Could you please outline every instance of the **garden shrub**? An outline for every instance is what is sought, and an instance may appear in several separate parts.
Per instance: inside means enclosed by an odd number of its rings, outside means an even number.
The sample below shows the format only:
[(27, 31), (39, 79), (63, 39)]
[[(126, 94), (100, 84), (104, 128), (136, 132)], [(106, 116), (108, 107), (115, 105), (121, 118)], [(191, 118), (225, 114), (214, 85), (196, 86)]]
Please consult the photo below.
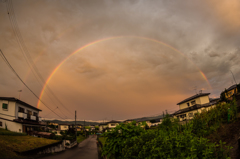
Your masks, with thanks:
[(178, 124), (177, 120), (172, 120), (168, 114), (164, 117), (163, 122), (155, 129), (150, 129), (146, 130), (141, 127), (141, 125), (136, 126), (136, 122), (125, 124), (122, 123), (115, 128), (114, 130), (103, 134), (107, 138), (102, 150), (102, 155), (109, 158), (122, 159), (148, 159), (161, 158), (165, 159), (173, 158), (177, 159), (188, 158), (195, 158), (204, 159), (208, 158), (225, 159), (229, 157), (229, 153), (230, 147), (225, 146), (225, 144), (221, 140), (218, 145), (217, 143), (212, 143), (205, 137), (218, 129), (222, 123), (228, 123), (228, 113), (230, 116), (230, 121), (234, 121), (236, 119), (237, 111), (237, 105), (235, 99), (231, 102), (226, 104), (218, 105), (214, 108), (200, 114), (195, 115), (192, 121), (184, 125)]

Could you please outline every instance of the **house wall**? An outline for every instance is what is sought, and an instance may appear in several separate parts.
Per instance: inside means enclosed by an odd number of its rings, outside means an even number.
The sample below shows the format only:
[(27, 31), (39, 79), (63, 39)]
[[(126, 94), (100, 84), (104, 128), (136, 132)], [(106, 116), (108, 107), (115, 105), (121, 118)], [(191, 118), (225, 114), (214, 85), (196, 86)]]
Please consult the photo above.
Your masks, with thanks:
[[(180, 110), (181, 109), (185, 109), (185, 108), (193, 106), (191, 103), (191, 102), (195, 100), (195, 103), (198, 104), (202, 104), (209, 103), (209, 97), (207, 96), (201, 96), (203, 97), (199, 97), (191, 100), (187, 102), (185, 102), (179, 105)], [(189, 103), (189, 106), (186, 104)]]
[(205, 104), (211, 102), (209, 100), (209, 96), (202, 96), (201, 98), (200, 96), (201, 103), (198, 104)]
[[(110, 128), (114, 128), (118, 125), (120, 124), (118, 123), (109, 123), (106, 125)], [(113, 125), (112, 126), (112, 124), (113, 124)]]
[(228, 98), (232, 96), (234, 93), (235, 95), (235, 91), (237, 93), (238, 92), (236, 88), (234, 89), (233, 89), (229, 91), (226, 93), (225, 92), (225, 97)]
[(199, 113), (201, 113), (205, 111), (208, 111), (213, 108), (217, 106), (215, 105), (211, 105), (211, 106), (204, 108), (206, 107), (199, 108), (201, 109), (194, 110), (179, 114), (175, 115), (174, 114), (174, 118), (178, 118), (176, 117), (182, 115), (186, 114), (186, 117), (182, 118), (179, 118), (180, 121), (186, 120), (190, 120), (193, 119), (194, 115), (194, 114)]
[(61, 131), (69, 130), (68, 129), (68, 125), (59, 125)]
[(15, 111), (16, 109), (15, 114), (16, 118), (18, 118), (18, 113), (19, 107), (25, 108), (24, 109), (24, 113), (26, 113), (27, 115), (28, 110), (32, 112), (32, 116), (34, 113), (34, 112), (38, 114), (36, 115), (39, 116), (39, 111), (28, 107), (20, 104), (18, 103), (16, 103), (16, 107)]
[[(15, 112), (16, 109), (15, 102), (10, 101), (0, 100), (0, 117), (4, 118), (5, 119), (11, 120), (16, 119)], [(2, 108), (2, 105), (3, 103), (8, 104), (8, 109), (6, 110)]]
[(0, 126), (0, 128), (1, 128), (5, 129), (7, 125), (7, 129), (11, 131), (17, 132), (21, 132), (22, 133), (23, 132), (23, 128), (22, 124), (11, 121), (6, 120), (2, 119), (0, 119), (0, 122), (2, 122), (2, 126)]

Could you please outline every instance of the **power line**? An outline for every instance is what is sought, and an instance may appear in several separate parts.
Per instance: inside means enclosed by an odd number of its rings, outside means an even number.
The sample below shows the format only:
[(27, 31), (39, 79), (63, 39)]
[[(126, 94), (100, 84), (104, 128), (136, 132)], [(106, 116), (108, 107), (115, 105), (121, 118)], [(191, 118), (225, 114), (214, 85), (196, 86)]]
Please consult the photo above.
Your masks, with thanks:
[(38, 100), (42, 103), (50, 110), (56, 115), (61, 118), (64, 119), (56, 113), (49, 107), (40, 99), (39, 98), (27, 85), (20, 77), (15, 70), (8, 61), (1, 49), (0, 48), (1, 56), (2, 57), (4, 61), (7, 65), (13, 72), (18, 78), (28, 89)]
[[(12, 1), (13, 0), (8, 0), (6, 4), (8, 13), (9, 19), (11, 23), (12, 27), (14, 33), (17, 38), (17, 41), (20, 47), (26, 61), (28, 65), (32, 71), (35, 77), (38, 81), (40, 84), (39, 80), (39, 78), (41, 82), (44, 86), (45, 82), (45, 81), (39, 72), (32, 59), (27, 48), (23, 39), (20, 31), (18, 25), (15, 15), (13, 6)], [(60, 103), (60, 105), (64, 107), (71, 115), (75, 115), (74, 114), (70, 112), (58, 98), (53, 92), (47, 84), (46, 83), (46, 87), (47, 89), (55, 99), (56, 100)], [(51, 97), (50, 99), (52, 100)]]

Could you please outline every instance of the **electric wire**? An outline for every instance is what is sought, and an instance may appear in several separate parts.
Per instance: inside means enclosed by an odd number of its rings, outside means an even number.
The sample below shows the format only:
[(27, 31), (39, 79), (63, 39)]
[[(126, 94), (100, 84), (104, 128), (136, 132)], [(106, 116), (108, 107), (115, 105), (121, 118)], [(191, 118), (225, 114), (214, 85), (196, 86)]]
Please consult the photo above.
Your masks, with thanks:
[(27, 88), (41, 103), (54, 113), (54, 114), (63, 119), (62, 117), (55, 112), (48, 106), (34, 93), (27, 85), (21, 78), (17, 73), (13, 67), (11, 65), (5, 56), (1, 49), (0, 48), (1, 56), (2, 57), (4, 61), (7, 65), (13, 72), (18, 78)]
[[(17, 38), (17, 41), (20, 47), (26, 61), (28, 65), (32, 71), (35, 77), (38, 81), (39, 83), (45, 84), (45, 81), (39, 72), (33, 61), (25, 44), (18, 26), (14, 11), (13, 4), (12, 5), (12, 0), (8, 0), (6, 4), (7, 6), (7, 10), (9, 19), (11, 23), (13, 30), (14, 33)], [(64, 107), (72, 116), (74, 114), (68, 110), (64, 105), (53, 92), (47, 84), (46, 87), (47, 89), (55, 99), (56, 100), (60, 103), (60, 105)], [(41, 82), (39, 82), (39, 80), (40, 79)], [(52, 100), (51, 97), (50, 99)], [(39, 79), (37, 78), (39, 77)]]

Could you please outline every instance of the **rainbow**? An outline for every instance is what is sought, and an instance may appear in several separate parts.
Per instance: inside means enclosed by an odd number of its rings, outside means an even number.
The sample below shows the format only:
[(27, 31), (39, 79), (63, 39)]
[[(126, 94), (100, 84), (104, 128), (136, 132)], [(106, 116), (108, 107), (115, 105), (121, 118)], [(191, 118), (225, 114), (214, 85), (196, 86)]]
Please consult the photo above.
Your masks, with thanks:
[(96, 44), (106, 41), (115, 39), (128, 38), (136, 38), (151, 41), (157, 43), (158, 43), (167, 47), (171, 49), (180, 54), (190, 61), (198, 70), (204, 79), (207, 83), (210, 88), (212, 89), (210, 84), (205, 74), (186, 56), (181, 52), (173, 47), (167, 44), (157, 40), (145, 37), (135, 36), (119, 36), (115, 37), (110, 37), (98, 40), (87, 44), (78, 49), (65, 58), (52, 72), (45, 83), (43, 88), (40, 94), (40, 95), (37, 106), (39, 108), (41, 102), (39, 101), (41, 100), (46, 89), (46, 87), (52, 78), (53, 76), (64, 63), (72, 56), (76, 54), (84, 49)]

